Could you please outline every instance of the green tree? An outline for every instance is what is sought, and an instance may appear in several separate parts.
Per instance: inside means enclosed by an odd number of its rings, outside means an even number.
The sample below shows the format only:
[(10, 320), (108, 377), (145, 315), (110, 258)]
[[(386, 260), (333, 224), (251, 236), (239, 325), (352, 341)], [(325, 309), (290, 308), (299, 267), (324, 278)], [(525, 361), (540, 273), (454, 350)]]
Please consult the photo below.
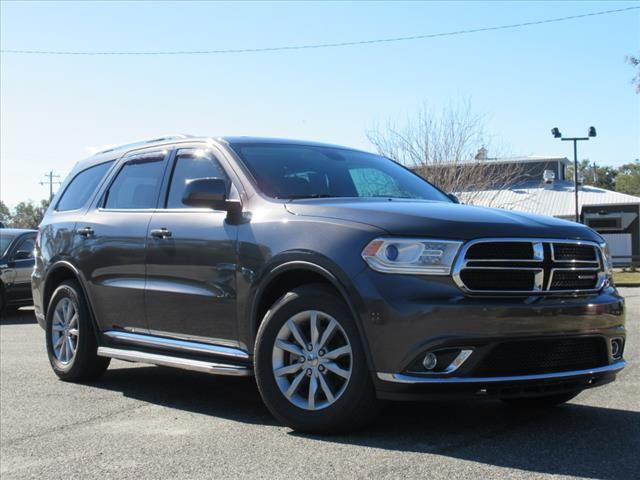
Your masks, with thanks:
[[(589, 159), (583, 159), (578, 164), (578, 170), (580, 175), (582, 175), (584, 185), (588, 185), (615, 191), (616, 185), (616, 180), (618, 172), (615, 168), (607, 166), (598, 166), (594, 163), (590, 163)], [(573, 166), (569, 166), (567, 169), (567, 180), (572, 181), (573, 179)]]
[(19, 203), (15, 208), (11, 219), (10, 226), (14, 228), (21, 228), (36, 229), (39, 225), (49, 205), (49, 200), (43, 200), (38, 204), (32, 201), (25, 202), (25, 201)]
[(5, 203), (0, 200), (0, 221), (3, 225), (7, 226), (10, 224), (11, 218), (11, 213), (9, 209), (6, 205)]
[(618, 168), (618, 172), (616, 186), (616, 190), (622, 193), (626, 193), (631, 195), (640, 196), (640, 160), (637, 159), (633, 162), (625, 164)]

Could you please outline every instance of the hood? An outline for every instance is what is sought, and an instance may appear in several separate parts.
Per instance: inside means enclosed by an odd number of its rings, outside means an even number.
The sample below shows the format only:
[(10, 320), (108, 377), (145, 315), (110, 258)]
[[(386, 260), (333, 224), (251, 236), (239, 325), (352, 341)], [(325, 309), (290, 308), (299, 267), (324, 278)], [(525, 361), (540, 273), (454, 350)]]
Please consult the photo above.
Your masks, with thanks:
[(343, 220), (368, 224), (386, 230), (389, 234), (411, 236), (427, 236), (435, 238), (466, 240), (483, 237), (527, 237), (575, 239), (601, 241), (599, 234), (583, 225), (551, 217), (504, 210), (440, 202), (418, 200), (314, 199), (312, 200), (296, 200), (286, 204), (287, 211), (295, 215), (310, 216)]

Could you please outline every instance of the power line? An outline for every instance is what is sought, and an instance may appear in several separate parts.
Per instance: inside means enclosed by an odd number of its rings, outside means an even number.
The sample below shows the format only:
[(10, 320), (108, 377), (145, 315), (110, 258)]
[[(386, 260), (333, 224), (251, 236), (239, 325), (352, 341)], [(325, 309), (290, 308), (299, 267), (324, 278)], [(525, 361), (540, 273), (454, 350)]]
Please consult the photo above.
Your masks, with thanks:
[(198, 55), (255, 53), (309, 49), (332, 48), (416, 40), (492, 31), (509, 29), (560, 22), (571, 20), (604, 15), (639, 9), (640, 5), (623, 8), (582, 14), (513, 24), (437, 33), (398, 37), (331, 43), (266, 47), (254, 48), (207, 50), (161, 51), (67, 51), (37, 50), (20, 50), (6, 49), (0, 50), (1, 53), (16, 54), (57, 55), (96, 56), (149, 55)]

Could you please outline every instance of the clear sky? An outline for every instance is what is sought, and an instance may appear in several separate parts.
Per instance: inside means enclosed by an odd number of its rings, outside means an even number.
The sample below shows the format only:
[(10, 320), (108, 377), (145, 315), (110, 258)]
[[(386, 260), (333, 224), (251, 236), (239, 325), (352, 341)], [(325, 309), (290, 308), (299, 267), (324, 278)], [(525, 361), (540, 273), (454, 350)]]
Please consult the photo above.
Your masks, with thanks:
[[(517, 29), (394, 43), (299, 51), (192, 56), (53, 56), (1, 54), (1, 105), (0, 198), (11, 206), (24, 199), (38, 200), (47, 196), (47, 189), (37, 184), (50, 169), (64, 176), (77, 161), (89, 155), (95, 147), (177, 132), (207, 135), (241, 134), (302, 138), (367, 148), (366, 131), (378, 123), (410, 115), (424, 101), (437, 107), (460, 98), (470, 98), (475, 110), (487, 114), (487, 130), (501, 146), (513, 155), (546, 154), (572, 156), (570, 144), (552, 139), (550, 129), (557, 125), (565, 135), (584, 135), (589, 125), (597, 126), (598, 138), (580, 145), (579, 155), (601, 164), (618, 165), (640, 157), (640, 99), (630, 82), (634, 71), (624, 60), (625, 55), (640, 53), (640, 9), (627, 12)], [(3, 2), (1, 6), (1, 49), (120, 51), (227, 49), (346, 41), (425, 34), (531, 21), (632, 6), (640, 2), (368, 2), (278, 3), (132, 2), (72, 3), (52, 2)]]

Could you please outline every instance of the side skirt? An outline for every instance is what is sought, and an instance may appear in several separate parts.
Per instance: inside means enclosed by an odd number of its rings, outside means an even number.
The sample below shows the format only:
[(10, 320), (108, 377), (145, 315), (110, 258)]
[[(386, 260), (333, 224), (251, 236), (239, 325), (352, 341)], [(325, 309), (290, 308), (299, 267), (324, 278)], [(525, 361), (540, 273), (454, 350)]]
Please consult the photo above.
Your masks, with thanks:
[(100, 356), (113, 358), (128, 361), (137, 362), (170, 367), (219, 375), (242, 376), (251, 376), (253, 372), (249, 367), (239, 366), (180, 357), (135, 350), (108, 347), (103, 346), (98, 348), (97, 354)]

